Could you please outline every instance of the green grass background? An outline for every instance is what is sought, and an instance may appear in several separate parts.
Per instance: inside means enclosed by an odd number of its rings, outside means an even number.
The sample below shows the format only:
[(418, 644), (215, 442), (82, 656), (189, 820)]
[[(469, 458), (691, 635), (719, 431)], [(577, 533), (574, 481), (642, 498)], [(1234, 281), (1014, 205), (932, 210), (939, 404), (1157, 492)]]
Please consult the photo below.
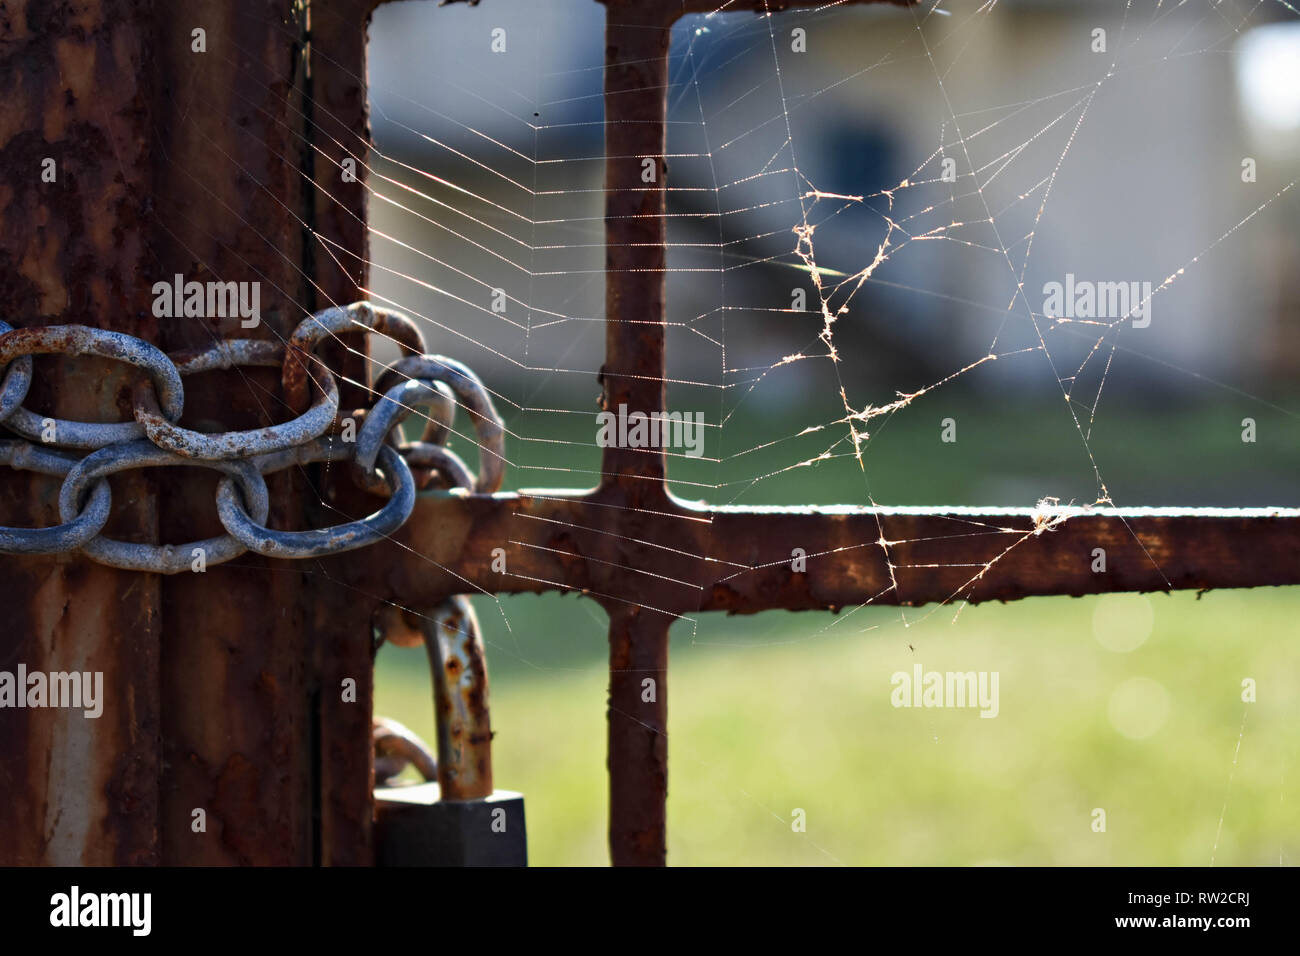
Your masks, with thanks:
[[(1300, 849), (1300, 798), (1295, 785), (1300, 723), (1295, 637), (1300, 588), (1249, 591), (1075, 599), (1052, 598), (966, 608), (909, 611), (920, 623), (905, 628), (898, 611), (865, 609), (833, 626), (831, 615), (776, 613), (675, 626), (669, 682), (669, 859), (673, 864), (1291, 864)], [(523, 597), (476, 601), (489, 639), (497, 785), (526, 793), (530, 857), (538, 864), (603, 864), (606, 802), (604, 630), (571, 597)], [(972, 711), (892, 708), (889, 675), (916, 662), (935, 670), (991, 669), (1000, 673), (1000, 716), (983, 720)], [(378, 709), (433, 739), (427, 675), (422, 650), (382, 649)], [(1133, 741), (1114, 727), (1107, 708), (1116, 689), (1135, 676), (1158, 682), (1168, 694), (1168, 715), (1153, 736)], [(1097, 641), (1092, 623), (1099, 600), (1151, 602), (1152, 636), (1132, 653), (1112, 653)], [(1240, 681), (1256, 679), (1258, 702), (1242, 703)], [(1092, 832), (1092, 809), (1106, 810), (1106, 833)], [(791, 830), (793, 809), (807, 811), (806, 833)]]

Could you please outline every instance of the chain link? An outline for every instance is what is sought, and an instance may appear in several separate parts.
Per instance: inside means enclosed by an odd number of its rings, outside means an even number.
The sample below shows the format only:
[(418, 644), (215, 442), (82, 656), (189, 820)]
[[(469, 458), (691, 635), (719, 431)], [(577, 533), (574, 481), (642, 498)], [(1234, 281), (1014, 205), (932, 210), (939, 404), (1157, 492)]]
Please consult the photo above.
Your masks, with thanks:
[[(0, 424), (28, 441), (0, 440), (0, 465), (62, 478), (58, 502), (61, 524), (42, 528), (0, 527), (0, 553), (79, 553), (108, 566), (168, 574), (204, 569), (252, 551), (276, 558), (309, 558), (362, 548), (396, 532), (414, 509), (416, 489), (429, 483), (491, 492), (500, 487), (504, 466), (504, 429), (484, 386), (468, 368), (446, 357), (424, 354), (425, 344), (418, 327), (403, 314), (360, 302), (324, 310), (300, 323), (287, 344), (245, 339), (222, 341), (209, 348), (168, 355), (143, 340), (127, 334), (75, 325), (15, 329), (0, 320)], [(163, 466), (203, 467), (223, 473), (216, 492), (217, 515), (227, 534), (178, 546), (123, 542), (102, 536), (113, 504), (108, 476), (122, 471)], [(80, 422), (40, 416), (23, 407), (33, 379), (33, 354), (90, 355), (122, 361), (147, 373), (132, 387), (133, 421), (113, 423)], [(389, 500), (371, 516), (322, 529), (293, 531), (268, 528), (269, 498), (264, 475), (295, 466), (346, 461), (363, 487)], [(184, 407), (184, 376), (245, 367), (279, 367), (286, 401), (297, 416), (286, 422), (250, 430), (203, 433), (179, 426)], [(326, 339), (357, 330), (387, 335), (414, 353), (385, 371), (377, 405), (365, 414), (356, 442), (329, 433), (339, 417), (338, 381), (313, 350)], [(458, 404), (472, 414), (480, 445), (480, 474), (478, 478), (444, 445)], [(428, 413), (423, 441), (399, 444), (400, 424), (418, 409)], [(418, 483), (410, 465), (425, 472)]]
[[(53, 553), (80, 548), (97, 535), (107, 522), (111, 507), (111, 493), (107, 480), (96, 482), (84, 511), (62, 524), (50, 528), (32, 529), (0, 528), (0, 552), (21, 553)], [(14, 468), (59, 477), (66, 476), (76, 463), (76, 459), (48, 451), (24, 442), (6, 440), (0, 442), (0, 463)]]
[[(207, 461), (184, 457), (155, 446), (145, 439), (104, 447), (83, 459), (69, 471), (60, 490), (59, 505), (61, 518), (67, 523), (76, 514), (86, 485), (89, 481), (134, 468), (174, 466), (206, 467), (221, 471), (238, 480), (245, 499), (264, 522), (269, 511), (269, 498), (265, 482), (256, 468), (248, 462), (215, 460)], [(100, 563), (124, 569), (154, 571), (169, 574), (192, 569), (198, 560), (203, 567), (219, 564), (239, 556), (248, 549), (229, 535), (180, 545), (160, 546), (119, 541), (99, 535), (83, 545), (81, 551)]]
[(302, 322), (291, 335), (282, 373), (282, 387), (286, 402), (293, 411), (299, 412), (305, 407), (307, 398), (307, 376), (306, 359), (323, 340), (348, 332), (363, 330), (376, 331), (417, 354), (423, 354), (426, 349), (423, 335), (413, 321), (402, 313), (376, 307), (368, 302), (358, 302), (346, 307), (335, 307), (324, 310)]
[[(390, 499), (380, 510), (365, 518), (318, 530), (298, 531), (273, 530), (264, 526), (256, 514), (250, 516), (239, 499), (229, 478), (222, 479), (217, 490), (217, 513), (225, 529), (247, 548), (263, 555), (281, 558), (309, 558), (353, 550), (373, 543), (397, 530), (409, 516), (415, 505), (414, 480), (409, 467), (396, 451), (386, 446), (380, 453), (380, 467), (388, 484)], [(317, 440), (314, 450), (298, 454), (309, 462), (348, 460), (355, 454), (355, 443), (344, 443), (334, 439)], [(278, 464), (278, 457), (271, 464)]]
[[(441, 383), (428, 380), (415, 379), (393, 386), (368, 413), (358, 436), (354, 471), (357, 482), (373, 492), (382, 482), (374, 467), (383, 442), (396, 434), (397, 427), (419, 408), (427, 411), (432, 433), (431, 440), (397, 445), (407, 462), (426, 469), (433, 467), (450, 487), (469, 487), (473, 481), (472, 475), (460, 459), (443, 446), (448, 433), (447, 425), (454, 415), (454, 400), (449, 390)], [(417, 463), (412, 460), (411, 452), (417, 450), (421, 460)]]
[[(318, 399), (308, 411), (288, 422), (263, 428), (214, 434), (199, 433), (176, 425), (160, 412), (156, 398), (145, 382), (139, 383), (134, 394), (135, 416), (144, 426), (148, 438), (156, 445), (185, 457), (206, 460), (245, 458), (304, 444), (322, 435), (331, 425), (337, 414), (339, 402), (338, 385), (328, 369), (316, 356), (307, 356), (315, 368)], [(285, 349), (277, 343), (255, 340), (233, 340), (191, 356), (180, 356), (176, 364), (181, 376), (217, 368), (259, 366), (278, 367), (282, 365)]]
[(452, 359), (435, 355), (416, 355), (399, 360), (381, 375), (376, 388), (388, 400), (390, 391), (401, 380), (421, 380), (425, 382), (440, 382), (449, 387), (459, 400), (459, 405), (470, 412), (478, 438), (480, 469), (472, 490), (479, 493), (493, 493), (500, 489), (504, 476), (504, 426), (493, 405), (484, 385), (469, 368)]
[(436, 758), (425, 743), (404, 725), (390, 718), (376, 717), (372, 723), (372, 734), (376, 785), (386, 786), (409, 766), (413, 766), (425, 782), (437, 780), (438, 768)]
[[(3, 382), (0, 386), (0, 421), (6, 419), (21, 405), (27, 394), (31, 382), (33, 361), (30, 355), (24, 355), (8, 365)], [(0, 319), (0, 333), (11, 332), (14, 328)]]
[[(0, 334), (0, 366), (12, 362), (15, 358), (37, 354), (90, 355), (117, 360), (140, 368), (148, 372), (164, 414), (173, 422), (180, 418), (184, 401), (183, 385), (177, 368), (163, 352), (144, 340), (122, 333), (75, 325), (17, 329)], [(140, 421), (107, 424), (71, 421), (39, 416), (21, 407), (21, 399), (3, 420), (5, 427), (32, 441), (64, 448), (93, 450), (143, 437), (146, 429)]]

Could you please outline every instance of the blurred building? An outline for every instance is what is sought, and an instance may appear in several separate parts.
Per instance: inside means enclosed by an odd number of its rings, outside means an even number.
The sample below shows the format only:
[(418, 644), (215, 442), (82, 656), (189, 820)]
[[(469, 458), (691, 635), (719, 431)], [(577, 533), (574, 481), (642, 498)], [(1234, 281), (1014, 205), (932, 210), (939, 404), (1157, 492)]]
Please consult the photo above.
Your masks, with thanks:
[[(888, 6), (688, 17), (674, 33), (669, 146), (671, 371), (679, 379), (747, 388), (760, 404), (833, 383), (824, 360), (780, 364), (784, 355), (824, 353), (811, 278), (796, 251), (796, 226), (815, 225), (812, 250), (828, 286), (870, 265), (888, 234), (888, 253), (835, 319), (833, 333), (856, 407), (936, 381), (993, 350), (1009, 358), (977, 381), (1017, 389), (1079, 372), (1079, 388), (1096, 389), (1112, 346), (1119, 348), (1105, 387), (1146, 390), (1157, 403), (1165, 390), (1211, 377), (1260, 391), (1300, 367), (1300, 244), (1295, 231), (1300, 191), (1285, 188), (1300, 175), (1299, 23), (1268, 23), (1286, 11), (1252, 4), (1158, 8), (1153, 4), (1003, 1), (993, 6), (953, 2), (951, 16)], [(431, 319), (434, 342), (500, 381), (515, 381), (521, 403), (592, 393), (603, 350), (601, 69), (603, 8), (591, 0), (491, 0), (475, 8), (406, 2), (380, 6), (371, 31), (371, 95), (376, 143), (372, 246), (376, 293)], [(1149, 328), (1052, 327), (1041, 315), (1043, 285), (1069, 273), (1084, 280), (1172, 282), (1153, 297)], [(791, 311), (799, 287), (807, 292), (807, 314)], [(1253, 159), (1255, 182), (1242, 182), (1243, 161)], [(1044, 333), (1053, 366), (1034, 351)]]

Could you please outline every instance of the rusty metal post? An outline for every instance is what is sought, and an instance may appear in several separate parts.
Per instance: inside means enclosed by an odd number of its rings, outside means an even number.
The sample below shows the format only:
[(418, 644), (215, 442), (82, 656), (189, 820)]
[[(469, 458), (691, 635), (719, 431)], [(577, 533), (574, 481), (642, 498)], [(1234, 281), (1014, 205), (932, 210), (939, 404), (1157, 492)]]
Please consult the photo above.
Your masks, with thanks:
[[(133, 295), (140, 279), (157, 269), (141, 227), (152, 183), (148, 71), (151, 26), (147, 5), (121, 1), (83, 4), (78, 16), (56, 16), (44, 5), (2, 0), (0, 12), (0, 168), (6, 172), (0, 195), (0, 314), (16, 326), (79, 322), (155, 338), (157, 322)], [(102, 715), (92, 719), (71, 708), (7, 709), (0, 713), (0, 860), (6, 864), (120, 865), (157, 863), (161, 853), (157, 822), (160, 797), (160, 579), (98, 566), (84, 560), (0, 555), (0, 594), (6, 620), (0, 631), (0, 670), (102, 672)], [(133, 375), (103, 360), (41, 358), (27, 405), (61, 417), (109, 421), (128, 405)], [(0, 522), (31, 527), (58, 523), (57, 481), (0, 468)], [(153, 542), (158, 534), (155, 491), (149, 476), (139, 472), (116, 483), (117, 512), (107, 531)]]
[[(651, 0), (624, 0), (608, 4), (604, 93), (607, 111), (605, 133), (606, 359), (601, 371), (604, 410), (617, 413), (620, 406), (648, 415), (665, 407), (666, 192), (666, 111), (669, 29), (660, 4)], [(602, 467), (605, 484), (624, 498), (629, 508), (664, 499), (665, 456), (663, 450), (610, 447), (604, 449)]]
[[(314, 136), (309, 23), (299, 0), (177, 0), (90, 0), (71, 6), (0, 0), (0, 66), (7, 94), (0, 106), (0, 158), (9, 184), (0, 194), (0, 311), (16, 325), (84, 324), (131, 333), (171, 351), (239, 335), (283, 340), (319, 297), (351, 301), (364, 278), (363, 206), (358, 186), (345, 211), (324, 210), (311, 175)], [(105, 568), (77, 555), (45, 557), (0, 556), (0, 585), (10, 622), (0, 633), (0, 662), (41, 670), (103, 671), (104, 713), (95, 720), (59, 708), (5, 712), (0, 727), (0, 863), (302, 864), (370, 862), (369, 609), (350, 602), (320, 566), (277, 564), (250, 555), (231, 564), (169, 578)], [(189, 468), (182, 473), (134, 472), (114, 477), (113, 536), (145, 542), (185, 541), (217, 532), (212, 478)], [(81, 420), (120, 421), (129, 412), (132, 375), (122, 366), (96, 359), (38, 357), (28, 408)], [(190, 427), (248, 427), (285, 419), (273, 371), (210, 372), (186, 381), (186, 418)], [(342, 0), (316, 0), (336, 55), (320, 82), (329, 115), (355, 136), (364, 133), (364, 14)], [(242, 331), (236, 319), (155, 319), (151, 284), (179, 273), (186, 279), (260, 282), (261, 325)], [(56, 523), (54, 482), (0, 468), (0, 520), (22, 527)], [(302, 527), (306, 482), (298, 470), (272, 481), (272, 524)], [(340, 242), (361, 259), (334, 273), (318, 268), (314, 252), (320, 236)], [(357, 704), (339, 703), (343, 676), (361, 685)], [(206, 830), (195, 830), (195, 810), (204, 810)]]

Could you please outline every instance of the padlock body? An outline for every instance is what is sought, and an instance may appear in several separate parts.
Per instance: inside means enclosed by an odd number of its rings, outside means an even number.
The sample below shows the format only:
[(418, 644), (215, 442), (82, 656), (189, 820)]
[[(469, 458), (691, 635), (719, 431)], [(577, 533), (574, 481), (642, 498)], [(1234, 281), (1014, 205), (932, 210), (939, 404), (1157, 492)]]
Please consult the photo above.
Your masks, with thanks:
[(409, 786), (376, 788), (375, 853), (378, 866), (527, 866), (526, 833), (523, 794), (499, 789), (487, 798), (459, 801), (442, 801), (437, 782)]

